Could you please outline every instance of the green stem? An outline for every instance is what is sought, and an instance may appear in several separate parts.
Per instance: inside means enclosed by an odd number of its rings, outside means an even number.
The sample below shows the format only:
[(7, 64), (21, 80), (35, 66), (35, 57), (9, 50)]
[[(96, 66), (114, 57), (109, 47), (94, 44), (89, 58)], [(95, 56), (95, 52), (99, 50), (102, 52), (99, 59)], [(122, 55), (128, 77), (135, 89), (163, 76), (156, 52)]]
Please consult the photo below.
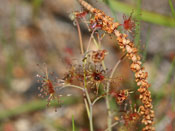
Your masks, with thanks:
[(86, 109), (88, 116), (89, 120), (90, 118), (90, 114), (89, 107), (88, 103), (86, 99), (84, 99)]
[(99, 100), (105, 96), (100, 96), (98, 97), (93, 101), (92, 105), (93, 105)]
[(112, 120), (111, 117), (112, 119), (112, 114), (110, 109), (109, 96), (109, 89), (107, 89), (106, 100), (106, 105), (108, 114), (107, 121), (108, 127), (108, 131), (112, 131), (111, 124), (112, 124)]
[(72, 131), (75, 131), (75, 127), (74, 116), (72, 116)]
[(93, 105), (90, 99), (90, 97), (86, 88), (85, 89), (85, 94), (87, 98), (88, 104), (89, 102), (89, 120), (90, 124), (89, 122), (90, 126), (90, 131), (93, 131), (93, 117), (92, 119), (93, 115)]
[[(86, 69), (85, 68), (86, 60), (83, 61), (84, 76), (84, 91), (86, 98), (84, 98), (84, 100), (86, 108), (88, 115), (90, 127), (90, 131), (93, 131), (93, 120), (92, 116), (93, 112), (92, 101), (91, 103), (90, 97), (87, 90), (87, 86), (86, 75)], [(86, 99), (87, 97), (87, 101)]]

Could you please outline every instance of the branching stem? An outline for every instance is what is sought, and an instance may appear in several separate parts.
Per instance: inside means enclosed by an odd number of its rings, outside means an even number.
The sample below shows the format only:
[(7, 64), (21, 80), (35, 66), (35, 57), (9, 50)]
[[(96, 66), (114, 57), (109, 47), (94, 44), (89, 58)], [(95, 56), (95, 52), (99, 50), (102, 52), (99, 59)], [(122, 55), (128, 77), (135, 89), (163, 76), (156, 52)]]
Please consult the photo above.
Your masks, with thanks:
[(108, 131), (113, 127), (119, 123), (118, 121), (114, 123), (109, 127), (104, 131)]
[(93, 101), (92, 105), (93, 105), (99, 100), (105, 96), (100, 96), (98, 97)]
[(88, 92), (86, 87), (85, 90), (85, 95), (86, 95), (89, 106), (89, 117), (90, 127), (90, 131), (93, 131), (93, 105), (90, 99), (89, 93)]

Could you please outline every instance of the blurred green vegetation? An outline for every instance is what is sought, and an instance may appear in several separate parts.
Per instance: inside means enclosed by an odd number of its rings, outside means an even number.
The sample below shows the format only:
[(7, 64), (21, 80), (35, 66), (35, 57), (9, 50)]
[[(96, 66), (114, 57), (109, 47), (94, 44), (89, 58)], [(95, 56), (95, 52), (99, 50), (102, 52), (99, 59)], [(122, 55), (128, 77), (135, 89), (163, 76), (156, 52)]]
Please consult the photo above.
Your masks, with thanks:
[[(5, 119), (9, 119), (9, 118), (17, 116), (21, 114), (28, 113), (40, 110), (45, 110), (43, 109), (49, 108), (48, 106), (47, 108), (47, 103), (49, 103), (45, 100), (35, 100), (27, 103), (14, 108), (15, 109), (9, 109), (2, 111), (0, 111), (0, 121), (4, 120)], [(58, 100), (56, 100), (52, 101), (50, 107), (55, 107), (56, 108), (62, 105), (66, 106), (67, 105), (76, 104), (82, 99), (80, 99), (77, 97), (62, 97), (61, 96), (60, 101), (64, 102), (62, 103), (58, 103)]]
[(175, 11), (173, 5), (172, 0), (169, 0), (169, 5), (171, 9), (172, 15), (174, 18), (175, 20)]
[(128, 15), (130, 15), (130, 14), (134, 8), (134, 11), (135, 9), (137, 13), (133, 15), (134, 17), (138, 18), (137, 12), (141, 14), (139, 19), (145, 21), (145, 22), (149, 22), (155, 24), (171, 27), (175, 27), (175, 22), (173, 17), (163, 15), (153, 12), (142, 10), (138, 10), (138, 8), (140, 4), (141, 0), (137, 0), (137, 6), (130, 5), (123, 2), (118, 1), (114, 0), (107, 0), (103, 1), (106, 2), (110, 8), (114, 11), (116, 11), (124, 13)]

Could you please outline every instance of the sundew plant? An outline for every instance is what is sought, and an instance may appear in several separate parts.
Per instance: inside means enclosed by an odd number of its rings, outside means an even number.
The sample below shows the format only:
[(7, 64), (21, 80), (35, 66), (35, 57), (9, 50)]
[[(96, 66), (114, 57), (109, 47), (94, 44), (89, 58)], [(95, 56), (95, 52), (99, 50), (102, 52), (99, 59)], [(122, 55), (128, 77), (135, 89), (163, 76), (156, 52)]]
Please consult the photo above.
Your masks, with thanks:
[[(134, 41), (135, 37), (137, 23), (132, 17), (134, 11), (130, 12), (130, 17), (123, 15), (123, 22), (114, 21), (114, 18), (108, 16), (101, 10), (95, 8), (83, 0), (78, 0), (78, 1), (82, 7), (82, 10), (72, 12), (71, 18), (76, 27), (77, 27), (80, 45), (81, 56), (77, 63), (72, 63), (70, 67), (63, 77), (59, 78), (55, 77), (53, 81), (54, 74), (48, 72), (46, 67), (43, 70), (43, 74), (38, 74), (37, 76), (42, 85), (43, 86), (39, 87), (40, 92), (39, 97), (48, 97), (48, 107), (52, 100), (57, 100), (59, 104), (62, 96), (58, 93), (62, 90), (69, 88), (74, 88), (81, 91), (84, 103), (89, 121), (89, 131), (95, 131), (94, 120), (93, 114), (94, 106), (99, 100), (105, 100), (106, 106), (105, 105), (107, 115), (106, 122), (106, 127), (105, 131), (112, 131), (113, 127), (120, 129), (122, 128), (126, 130), (133, 130), (154, 131), (154, 112), (152, 103), (151, 92), (149, 91), (150, 85), (147, 80), (148, 74), (145, 70), (143, 62), (142, 64), (142, 59), (139, 53), (140, 51), (138, 46), (136, 46)], [(135, 89), (119, 88), (118, 84), (120, 84), (122, 78), (118, 77), (114, 75), (119, 65), (121, 65), (124, 59), (130, 61), (130, 69), (134, 74), (134, 78), (136, 85), (137, 85)], [(105, 61), (106, 57), (109, 53), (108, 50), (103, 48), (103, 39), (107, 36), (105, 35), (109, 35), (115, 38), (116, 44), (121, 50), (122, 54), (119, 60), (115, 59), (116, 63), (111, 69), (107, 67)], [(90, 34), (88, 45), (85, 46), (83, 42), (82, 35), (80, 27), (80, 23), (85, 25)], [(121, 110), (122, 107), (124, 111), (122, 112), (111, 107), (111, 102), (114, 101)], [(136, 104), (132, 104), (132, 97), (139, 100)], [(94, 46), (93, 50), (89, 47)]]

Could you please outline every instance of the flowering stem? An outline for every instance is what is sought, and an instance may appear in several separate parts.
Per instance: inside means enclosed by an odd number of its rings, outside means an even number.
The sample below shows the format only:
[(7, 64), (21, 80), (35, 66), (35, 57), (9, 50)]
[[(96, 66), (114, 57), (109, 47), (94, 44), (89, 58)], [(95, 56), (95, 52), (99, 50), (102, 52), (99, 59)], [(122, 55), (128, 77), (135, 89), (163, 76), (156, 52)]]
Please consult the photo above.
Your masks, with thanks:
[(89, 119), (90, 117), (90, 113), (88, 103), (86, 99), (84, 99), (86, 109), (88, 116)]
[[(106, 104), (108, 115), (107, 122), (108, 126), (108, 130), (111, 131), (112, 131), (112, 114), (110, 108), (109, 98), (109, 94), (110, 80), (107, 84), (106, 93)], [(125, 53), (120, 59), (121, 60), (118, 60), (113, 69), (110, 75), (109, 79), (111, 79), (113, 76), (118, 66), (123, 59), (126, 55)], [(94, 43), (98, 49), (100, 49), (100, 45), (99, 45), (94, 37), (95, 36), (91, 36), (93, 39)], [(104, 70), (106, 69), (104, 61), (102, 61), (102, 63)], [(95, 100), (94, 101), (92, 105), (96, 103), (95, 102), (99, 100), (99, 99), (102, 97), (98, 98)]]
[[(85, 94), (86, 98), (84, 98), (85, 105), (89, 119), (90, 127), (90, 131), (93, 131), (93, 125), (92, 112), (93, 112), (92, 108), (92, 104), (87, 90), (86, 83), (86, 73), (85, 69), (86, 59), (83, 64), (84, 72), (84, 88), (80, 88), (78, 89), (83, 89), (83, 90)], [(78, 33), (79, 35), (80, 47), (82, 55), (84, 55), (84, 51), (83, 46), (82, 37), (80, 27), (77, 19), (75, 19), (76, 21)], [(77, 86), (74, 87), (79, 88)], [(87, 101), (86, 99), (87, 97)], [(89, 103), (89, 107), (88, 105)]]
[[(89, 93), (88, 95), (87, 87), (86, 74), (85, 63), (86, 65), (86, 61), (87, 60), (83, 61), (84, 77), (84, 89), (83, 87), (86, 98), (84, 98), (86, 108), (88, 115), (90, 127), (90, 131), (93, 131), (93, 118), (92, 120), (93, 107), (91, 106), (93, 106), (91, 101), (90, 98)], [(87, 97), (87, 101), (86, 99)], [(88, 105), (89, 103), (89, 107)]]
[(93, 117), (92, 119), (93, 113), (93, 105), (90, 99), (90, 97), (86, 88), (85, 89), (85, 95), (86, 95), (89, 106), (89, 117), (90, 127), (90, 131), (93, 131)]
[[(112, 114), (110, 109), (109, 96), (109, 90), (110, 82), (107, 83), (106, 94), (106, 98), (105, 96), (106, 101), (107, 113), (108, 111), (107, 123), (109, 130), (110, 131), (112, 131), (112, 126), (111, 128), (112, 122)], [(113, 69), (112, 73), (111, 74), (109, 79), (111, 79), (112, 78), (115, 71), (120, 62), (117, 62), (117, 63)], [(100, 49), (100, 47), (98, 43), (97, 42), (93, 36), (93, 38), (94, 42), (97, 48)], [(102, 61), (102, 63), (104, 70), (106, 69), (104, 61)]]
[(90, 107), (90, 131), (93, 131), (93, 117), (92, 119), (93, 114), (92, 116), (93, 108), (91, 104)]

